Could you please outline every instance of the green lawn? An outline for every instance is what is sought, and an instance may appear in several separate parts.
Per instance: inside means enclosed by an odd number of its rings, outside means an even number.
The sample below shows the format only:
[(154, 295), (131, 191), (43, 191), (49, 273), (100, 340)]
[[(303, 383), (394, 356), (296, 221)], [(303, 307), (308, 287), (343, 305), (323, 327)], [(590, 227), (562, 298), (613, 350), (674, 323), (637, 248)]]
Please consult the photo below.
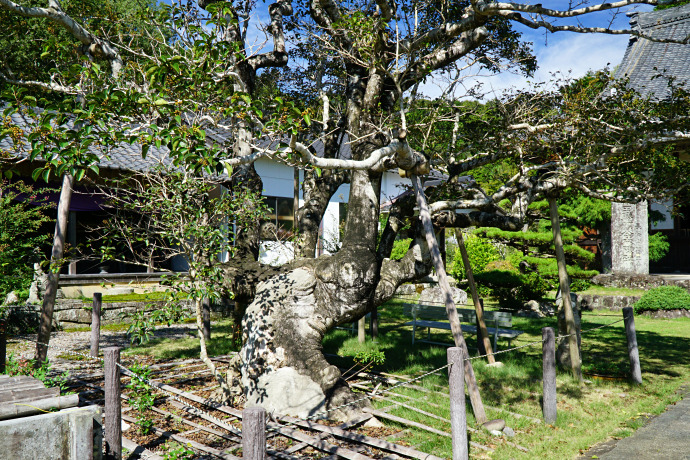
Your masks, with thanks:
[[(636, 387), (625, 380), (601, 380), (590, 377), (591, 383), (579, 385), (566, 370), (558, 373), (558, 420), (555, 426), (548, 426), (512, 416), (501, 409), (541, 419), (541, 344), (496, 356), (505, 366), (501, 368), (489, 368), (482, 359), (473, 361), (484, 404), (497, 409), (487, 409), (488, 418), (504, 418), (517, 433), (510, 441), (530, 450), (525, 453), (501, 439), (484, 433), (471, 434), (471, 439), (494, 449), (490, 454), (471, 448), (473, 458), (519, 459), (548, 458), (572, 458), (594, 444), (612, 437), (625, 437), (641, 426), (649, 415), (660, 413), (670, 403), (677, 400), (676, 390), (684, 383), (690, 381), (690, 319), (661, 320), (638, 316), (636, 322), (644, 384)], [(417, 376), (446, 364), (446, 348), (424, 344), (411, 344), (411, 328), (403, 326), (402, 301), (392, 301), (380, 308), (379, 340), (360, 344), (348, 331), (338, 330), (330, 332), (324, 340), (324, 350), (333, 363), (345, 368), (353, 365), (353, 357), (360, 351), (375, 350), (384, 352), (387, 360), (375, 370), (398, 375)], [(584, 369), (594, 373), (626, 377), (629, 369), (624, 329), (623, 322), (585, 334), (582, 339)], [(449, 419), (446, 372), (442, 371), (416, 383), (428, 392), (404, 388), (395, 391), (401, 395), (393, 399)], [(199, 356), (197, 339), (153, 342), (145, 346), (127, 349), (126, 354), (141, 353), (163, 358)], [(420, 450), (451, 457), (451, 440), (417, 429), (412, 429), (403, 439)], [(520, 345), (541, 339), (541, 327), (556, 326), (556, 318), (532, 319), (514, 317), (514, 328), (526, 332), (512, 345)], [(234, 349), (231, 338), (232, 324), (227, 320), (213, 323), (213, 338), (209, 345), (211, 355), (224, 354)], [(398, 406), (390, 413), (449, 432), (449, 424)], [(621, 319), (623, 315), (607, 312), (584, 314), (583, 331)], [(437, 331), (433, 339), (449, 342), (451, 338), (447, 331)], [(378, 400), (373, 403), (379, 408), (390, 406), (391, 402)], [(470, 426), (476, 425), (468, 402), (468, 418)], [(468, 345), (473, 346), (476, 338), (468, 336)], [(503, 341), (498, 348), (507, 349), (507, 342)]]
[[(555, 426), (546, 426), (515, 417), (501, 411), (487, 410), (488, 418), (503, 418), (519, 433), (510, 441), (530, 449), (529, 454), (485, 433), (473, 435), (473, 440), (496, 448), (489, 458), (572, 458), (592, 445), (611, 437), (625, 437), (642, 424), (648, 414), (657, 414), (678, 397), (674, 394), (682, 383), (690, 381), (690, 319), (660, 320), (637, 316), (636, 324), (644, 383), (639, 387), (629, 384), (626, 379), (614, 381), (590, 378), (592, 383), (578, 385), (565, 370), (558, 373), (558, 420)], [(485, 405), (541, 419), (541, 344), (533, 346), (497, 356), (506, 366), (499, 368), (489, 368), (482, 359), (472, 361)], [(377, 349), (386, 353), (386, 362), (379, 370), (399, 375), (417, 375), (442, 366), (446, 361), (446, 348), (421, 344), (411, 345), (411, 329), (399, 326), (404, 320), (400, 302), (390, 302), (381, 309), (380, 340), (362, 345), (343, 331), (332, 332), (325, 340), (325, 350), (343, 356), (352, 356), (362, 349)], [(626, 340), (622, 321), (609, 327), (583, 334), (582, 343), (584, 369), (593, 373), (627, 377), (629, 370)], [(396, 399), (448, 419), (447, 399), (443, 395), (408, 390), (398, 392), (417, 399)], [(514, 317), (514, 328), (525, 332), (514, 345), (540, 340), (542, 327), (556, 327), (556, 318), (536, 319)], [(413, 429), (408, 441), (425, 451), (451, 456), (450, 441)], [(621, 319), (623, 315), (607, 311), (599, 313), (584, 313), (583, 331)], [(398, 407), (390, 412), (443, 430), (449, 430), (449, 424)], [(448, 385), (446, 372), (426, 379), (419, 385), (444, 392)], [(440, 330), (433, 338), (440, 341), (450, 341), (450, 333)], [(487, 454), (472, 450), (473, 455), (481, 458)], [(376, 401), (377, 407), (385, 407), (391, 403)], [(474, 345), (475, 337), (468, 337), (468, 345)], [(475, 420), (468, 414), (471, 427)], [(507, 348), (507, 342), (502, 342), (502, 349)]]

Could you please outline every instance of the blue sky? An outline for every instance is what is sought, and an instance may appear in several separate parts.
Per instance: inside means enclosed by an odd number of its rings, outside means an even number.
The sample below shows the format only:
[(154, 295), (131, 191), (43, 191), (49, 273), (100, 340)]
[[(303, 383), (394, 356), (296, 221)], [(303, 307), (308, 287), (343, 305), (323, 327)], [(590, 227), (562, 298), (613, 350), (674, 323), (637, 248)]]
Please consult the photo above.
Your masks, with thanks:
[[(621, 62), (629, 39), (629, 35), (582, 34), (567, 32), (547, 33), (543, 30), (534, 30), (517, 23), (516, 29), (522, 32), (525, 39), (532, 42), (540, 67), (532, 78), (505, 72), (498, 75), (477, 77), (470, 77), (464, 85), (469, 86), (481, 81), (483, 91), (492, 91), (496, 95), (509, 88), (523, 89), (530, 82), (549, 82), (552, 78), (552, 73), (559, 72), (566, 76), (577, 78), (583, 76), (590, 70), (598, 70), (608, 66), (612, 69)], [(613, 21), (612, 28), (629, 29), (629, 18), (623, 12), (612, 18), (610, 11), (582, 16), (578, 19), (565, 22), (574, 25), (578, 23), (586, 27), (606, 27)], [(568, 1), (545, 1), (545, 6), (562, 9), (567, 7)], [(434, 95), (440, 92), (437, 85), (430, 83), (425, 86), (425, 92), (429, 95)], [(633, 8), (637, 11), (651, 11), (651, 6), (642, 5)], [(460, 98), (461, 92), (456, 93)], [(595, 4), (600, 2), (589, 2)]]
[[(546, 82), (552, 79), (552, 73), (559, 72), (565, 77), (577, 78), (582, 76), (589, 70), (600, 70), (608, 65), (611, 69), (620, 63), (628, 43), (628, 35), (582, 34), (569, 32), (547, 33), (543, 30), (533, 30), (516, 23), (515, 28), (523, 33), (525, 40), (533, 43), (539, 66), (535, 75), (531, 78), (506, 72), (496, 75), (476, 76), (476, 69), (471, 69), (465, 83), (466, 88), (473, 86), (478, 82), (482, 83), (484, 92), (495, 91), (487, 96), (498, 95), (507, 88), (523, 89), (531, 82)], [(251, 23), (247, 44), (257, 52), (265, 51), (272, 48), (272, 43), (266, 37), (263, 31), (257, 29), (258, 23), (268, 24), (269, 20), (267, 9), (272, 0), (258, 2)], [(575, 19), (563, 20), (564, 23), (589, 27), (607, 27), (612, 23), (612, 28), (623, 29), (629, 28), (629, 18), (622, 12), (613, 17), (611, 12), (590, 13)], [(567, 8), (569, 3), (600, 4), (599, 0), (551, 0), (543, 3), (546, 7), (563, 10)], [(442, 78), (437, 78), (423, 85), (423, 92), (428, 96), (435, 96), (441, 94)], [(629, 7), (628, 10), (647, 11), (652, 10), (651, 6), (642, 5)], [(456, 97), (463, 97), (464, 91), (461, 87), (456, 93)], [(532, 3), (523, 1), (517, 3)]]

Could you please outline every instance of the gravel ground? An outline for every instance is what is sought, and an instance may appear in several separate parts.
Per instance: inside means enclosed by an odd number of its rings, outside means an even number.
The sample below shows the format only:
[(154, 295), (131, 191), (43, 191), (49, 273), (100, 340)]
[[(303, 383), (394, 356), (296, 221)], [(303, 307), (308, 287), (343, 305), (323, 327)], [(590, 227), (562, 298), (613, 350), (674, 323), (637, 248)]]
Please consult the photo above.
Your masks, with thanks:
[[(52, 333), (48, 351), (48, 359), (51, 365), (51, 370), (58, 372), (95, 367), (100, 367), (99, 363), (94, 362), (90, 365), (84, 360), (71, 360), (60, 357), (72, 352), (89, 355), (91, 331), (77, 332), (70, 332), (58, 331)], [(32, 334), (21, 337), (14, 337), (8, 340), (8, 354), (13, 353), (16, 358), (25, 358), (30, 359), (34, 357), (36, 346), (36, 335)], [(171, 338), (185, 338), (191, 336), (196, 336), (196, 326), (192, 324), (179, 324), (177, 325), (156, 327), (154, 338), (164, 337)], [(101, 353), (104, 348), (116, 346), (126, 348), (131, 345), (125, 331), (112, 331), (102, 330), (100, 336), (100, 347)]]

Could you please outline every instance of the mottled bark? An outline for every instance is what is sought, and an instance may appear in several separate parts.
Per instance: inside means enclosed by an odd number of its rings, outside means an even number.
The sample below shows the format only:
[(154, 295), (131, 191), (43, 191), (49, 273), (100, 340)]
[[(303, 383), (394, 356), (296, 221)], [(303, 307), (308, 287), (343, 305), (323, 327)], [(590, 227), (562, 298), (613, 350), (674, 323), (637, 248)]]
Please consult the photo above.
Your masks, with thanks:
[[(325, 333), (334, 326), (355, 320), (363, 315), (371, 308), (373, 295), (378, 282), (380, 265), (376, 256), (376, 239), (379, 203), (379, 177), (365, 172), (355, 172), (349, 201), (351, 213), (346, 226), (342, 249), (334, 256), (322, 256), (318, 260), (304, 261), (299, 268), (271, 277), (258, 285), (253, 301), (248, 307), (243, 320), (243, 346), (240, 354), (239, 377), (249, 403), (260, 404), (270, 410), (301, 416), (322, 412), (354, 398), (336, 367), (329, 364), (323, 356), (321, 343)], [(334, 415), (343, 416), (355, 406)]]

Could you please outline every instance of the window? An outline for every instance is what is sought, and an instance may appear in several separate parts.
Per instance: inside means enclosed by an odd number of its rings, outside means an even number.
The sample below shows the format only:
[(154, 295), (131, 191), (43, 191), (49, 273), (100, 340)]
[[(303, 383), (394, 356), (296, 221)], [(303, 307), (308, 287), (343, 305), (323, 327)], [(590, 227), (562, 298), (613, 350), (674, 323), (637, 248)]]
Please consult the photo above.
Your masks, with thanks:
[(291, 236), (294, 224), (294, 215), (293, 198), (275, 197), (263, 197), (268, 208), (268, 215), (264, 223), (274, 224), (269, 226), (263, 225), (262, 239), (275, 240), (277, 236), (280, 239)]

